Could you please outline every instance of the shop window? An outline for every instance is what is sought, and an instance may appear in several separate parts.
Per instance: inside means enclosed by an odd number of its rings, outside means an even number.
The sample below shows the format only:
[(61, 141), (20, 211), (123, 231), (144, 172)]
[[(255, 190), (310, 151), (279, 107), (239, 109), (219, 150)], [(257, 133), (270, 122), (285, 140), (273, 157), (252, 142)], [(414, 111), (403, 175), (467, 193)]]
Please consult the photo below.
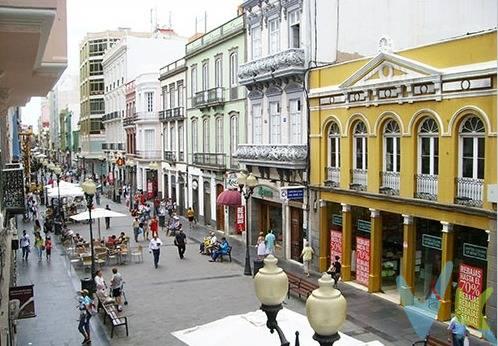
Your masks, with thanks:
[(459, 156), (460, 176), (464, 178), (479, 179), (484, 179), (485, 138), (485, 128), (481, 119), (475, 116), (468, 116), (462, 123), (460, 130), (460, 149)]
[(399, 126), (397, 122), (393, 120), (389, 120), (386, 124), (384, 128), (384, 171), (389, 172), (400, 172), (400, 130)]

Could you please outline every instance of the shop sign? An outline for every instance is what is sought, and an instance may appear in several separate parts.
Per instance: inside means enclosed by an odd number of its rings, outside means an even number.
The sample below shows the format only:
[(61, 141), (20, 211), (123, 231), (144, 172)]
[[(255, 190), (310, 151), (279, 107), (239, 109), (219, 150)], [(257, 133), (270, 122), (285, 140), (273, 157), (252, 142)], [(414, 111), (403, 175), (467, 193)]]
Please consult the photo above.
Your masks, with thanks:
[(434, 236), (426, 234), (422, 234), (422, 246), (433, 249), (440, 250), (442, 249), (442, 242), (441, 237)]
[(303, 200), (304, 198), (304, 188), (282, 188), (281, 191), (281, 199), (284, 200)]
[(458, 289), (456, 297), (456, 302), (455, 313), (460, 315), (464, 322), (469, 326), (479, 329), (481, 328), (482, 310), (482, 301), (481, 296), (483, 280), (483, 269), (481, 268), (471, 266), (461, 263), (459, 270), (459, 274)]
[(485, 261), (487, 261), (487, 248), (485, 247), (475, 245), (468, 243), (464, 243), (463, 246), (463, 255), (467, 257)]
[(369, 276), (370, 250), (370, 239), (362, 237), (356, 237), (356, 281), (361, 284), (368, 286)]
[(331, 230), (330, 233), (330, 255), (331, 262), (332, 264), (335, 260), (335, 256), (338, 256), (342, 258), (342, 232)]
[(262, 186), (260, 186), (257, 191), (260, 196), (262, 197), (266, 197), (273, 198), (273, 191), (269, 188)]
[(371, 231), (371, 222), (369, 221), (362, 220), (358, 220), (357, 223), (357, 230), (370, 233)]
[(9, 300), (19, 300), (20, 307), (19, 312), (18, 319), (32, 318), (36, 316), (35, 312), (34, 295), (34, 285), (28, 285), (26, 286), (17, 286), (9, 288)]
[(243, 206), (238, 206), (236, 210), (236, 230), (240, 232), (243, 232), (245, 229), (245, 207)]
[(332, 223), (333, 225), (342, 226), (342, 215), (334, 214), (332, 216)]
[(228, 172), (226, 175), (226, 188), (229, 189), (237, 189), (239, 188), (238, 183), (238, 178), (237, 173), (233, 172)]

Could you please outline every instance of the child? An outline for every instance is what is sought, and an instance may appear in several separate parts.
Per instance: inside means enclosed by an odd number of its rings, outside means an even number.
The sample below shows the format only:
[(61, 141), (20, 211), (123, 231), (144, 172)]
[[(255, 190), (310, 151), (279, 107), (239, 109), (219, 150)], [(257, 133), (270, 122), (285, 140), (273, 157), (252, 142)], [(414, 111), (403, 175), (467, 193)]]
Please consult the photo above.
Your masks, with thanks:
[(45, 241), (45, 245), (46, 257), (47, 261), (49, 261), (51, 257), (51, 254), (52, 244), (50, 236), (47, 236)]
[(303, 249), (300, 257), (304, 258), (303, 259), (304, 270), (304, 274), (309, 278), (310, 274), (311, 263), (314, 252), (310, 245), (308, 241), (305, 241), (305, 245)]

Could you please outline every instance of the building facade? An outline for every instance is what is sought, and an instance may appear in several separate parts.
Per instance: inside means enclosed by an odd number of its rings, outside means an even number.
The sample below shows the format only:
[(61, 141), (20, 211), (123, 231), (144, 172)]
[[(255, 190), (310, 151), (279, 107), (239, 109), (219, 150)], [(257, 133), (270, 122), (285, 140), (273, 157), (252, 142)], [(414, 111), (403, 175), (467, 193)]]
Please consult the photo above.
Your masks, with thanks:
[(307, 197), (306, 193), (308, 148), (307, 143), (308, 133), (307, 129), (306, 72), (308, 68), (322, 62), (335, 62), (335, 46), (329, 43), (335, 40), (334, 12), (328, 1), (251, 1), (244, 2), (243, 7), (246, 21), (248, 61), (239, 68), (239, 82), (247, 88), (247, 141), (238, 146), (237, 158), (247, 169), (257, 176), (260, 184), (255, 190), (249, 206), (251, 241), (255, 242), (259, 232), (266, 232), (271, 229), (276, 237), (276, 255), (281, 258), (299, 261), (304, 238), (308, 238), (307, 225)]
[(187, 92), (188, 144), (188, 201), (200, 222), (212, 226), (229, 234), (233, 234), (235, 213), (234, 209), (216, 205), (216, 198), (227, 187), (226, 174), (240, 169), (236, 156), (237, 144), (245, 142), (245, 101), (246, 93), (237, 80), (238, 68), (245, 60), (245, 28), (243, 16), (239, 16), (188, 43), (186, 47), (186, 58), (188, 87)]
[[(496, 31), (486, 31), (397, 52), (392, 52), (392, 43), (384, 38), (380, 40), (378, 55), (316, 69), (311, 72), (310, 109), (310, 163), (311, 177), (310, 192), (313, 202), (310, 221), (313, 239), (319, 239), (317, 267), (320, 271), (326, 270), (335, 256), (340, 256), (342, 264), (342, 280), (353, 282), (371, 292), (380, 292), (406, 306), (417, 309), (443, 320), (448, 320), (456, 308), (464, 313), (469, 325), (479, 329), (482, 322), (480, 298), (469, 305), (456, 295), (457, 288), (461, 287), (466, 298), (479, 295), (487, 287), (496, 287), (496, 203), (488, 200), (488, 187), (497, 182), (495, 159), (497, 155), (496, 85), (497, 81)], [(496, 297), (484, 307), (490, 324), (496, 325)], [(437, 278), (446, 270), (449, 278), (447, 289), (436, 286)], [(474, 293), (465, 290), (470, 277), (474, 278)]]
[(186, 87), (187, 76), (186, 74), (187, 68), (184, 57), (161, 68), (159, 78), (161, 86), (161, 101), (162, 109), (159, 113), (159, 117), (162, 124), (162, 158), (159, 189), (163, 197), (176, 201), (179, 213), (183, 215), (189, 204), (187, 186), (187, 146), (186, 99), (187, 85)]

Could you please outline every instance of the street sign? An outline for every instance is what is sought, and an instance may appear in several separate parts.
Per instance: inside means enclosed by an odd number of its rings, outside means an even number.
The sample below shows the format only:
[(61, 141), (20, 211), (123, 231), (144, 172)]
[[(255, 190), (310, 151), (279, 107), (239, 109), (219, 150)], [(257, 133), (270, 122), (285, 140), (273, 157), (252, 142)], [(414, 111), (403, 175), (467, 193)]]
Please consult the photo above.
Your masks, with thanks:
[(280, 196), (282, 200), (303, 200), (304, 198), (304, 188), (302, 187), (284, 187), (286, 188), (281, 188)]
[(332, 223), (333, 225), (342, 226), (342, 215), (337, 214), (333, 214), (332, 217)]
[(370, 233), (371, 231), (371, 222), (369, 221), (362, 220), (358, 220), (357, 223), (357, 230)]
[(422, 234), (422, 246), (429, 248), (432, 248), (437, 250), (441, 250), (442, 248), (442, 242), (441, 237), (434, 236), (426, 234)]

